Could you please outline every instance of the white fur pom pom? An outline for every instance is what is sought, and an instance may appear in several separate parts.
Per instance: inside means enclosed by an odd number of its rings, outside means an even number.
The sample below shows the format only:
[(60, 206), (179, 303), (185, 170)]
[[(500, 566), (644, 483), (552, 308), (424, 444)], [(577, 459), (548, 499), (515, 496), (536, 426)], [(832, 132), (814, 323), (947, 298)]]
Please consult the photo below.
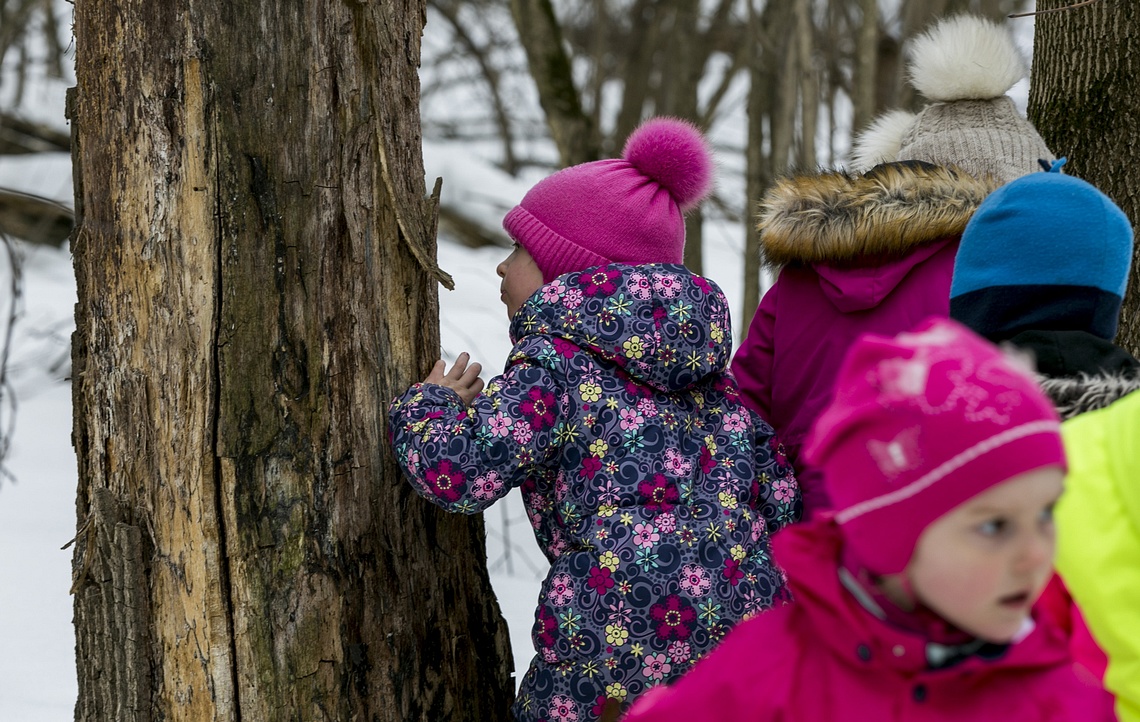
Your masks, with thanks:
[(931, 101), (949, 101), (969, 99), (984, 100), (1001, 96), (1027, 74), (1026, 64), (1007, 29), (993, 22), (974, 16), (963, 15), (943, 20), (930, 30), (916, 38), (911, 44), (909, 74), (913, 86)]
[(878, 117), (864, 130), (859, 134), (855, 140), (852, 152), (852, 167), (859, 172), (864, 172), (881, 163), (897, 161), (902, 139), (913, 126), (916, 118), (915, 114), (901, 110), (892, 110)]

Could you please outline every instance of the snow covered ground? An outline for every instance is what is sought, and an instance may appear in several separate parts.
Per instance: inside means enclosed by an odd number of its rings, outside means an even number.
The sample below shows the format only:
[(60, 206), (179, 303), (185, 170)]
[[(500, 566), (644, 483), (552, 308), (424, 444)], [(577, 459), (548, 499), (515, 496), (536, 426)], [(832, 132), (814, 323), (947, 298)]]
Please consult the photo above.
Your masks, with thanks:
[[(7, 470), (15, 477), (0, 479), (0, 720), (7, 722), (45, 722), (71, 719), (76, 690), (70, 585), (70, 551), (60, 550), (75, 534), (76, 461), (70, 444), (71, 414), (71, 388), (45, 371), (55, 362), (64, 360), (76, 291), (68, 254), (57, 249), (24, 246), (25, 314), (18, 325), (12, 366), (18, 404), (15, 433)], [(7, 287), (8, 268), (4, 268), (0, 287)]]

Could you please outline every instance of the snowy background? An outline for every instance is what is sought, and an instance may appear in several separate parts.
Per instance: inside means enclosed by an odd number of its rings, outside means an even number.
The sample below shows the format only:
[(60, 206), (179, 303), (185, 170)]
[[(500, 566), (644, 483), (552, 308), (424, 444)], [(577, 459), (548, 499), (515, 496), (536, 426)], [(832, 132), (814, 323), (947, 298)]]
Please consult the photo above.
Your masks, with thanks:
[[(75, 534), (76, 463), (70, 443), (71, 407), (68, 340), (73, 329), (74, 279), (68, 250), (20, 244), (24, 298), (15, 332), (10, 366), (18, 413), (6, 478), (0, 478), (0, 722), (58, 722), (71, 719), (77, 692), (70, 587), (70, 551), (61, 549)], [(441, 233), (439, 264), (455, 278), (455, 291), (440, 290), (443, 356), (450, 361), (465, 350), (485, 366), (485, 380), (502, 367), (510, 346), (494, 268), (507, 252), (503, 247), (467, 248)], [(521, 676), (533, 654), (529, 634), (540, 581), (547, 570), (523, 511), (517, 492), (486, 513), (490, 575), (510, 628), (516, 665)], [(436, 176), (444, 177), (444, 201), (492, 229), (544, 171), (532, 170), (515, 179), (495, 167), (501, 151), (494, 142), (479, 143), (426, 140), (423, 151), (429, 189)], [(737, 319), (734, 337), (739, 338), (744, 230), (740, 222), (713, 211), (705, 220), (705, 273), (724, 289)], [(66, 154), (39, 154), (32, 156), (0, 156), (0, 185), (73, 205), (70, 160)], [(718, 192), (727, 199), (741, 197), (744, 136), (743, 87), (739, 87), (735, 112), (720, 120), (711, 135), (718, 150)], [(46, 78), (34, 69), (17, 112), (24, 118), (67, 129), (63, 114), (64, 90), (75, 81)], [(425, 95), (424, 116), (428, 118), (435, 102), (452, 109), (466, 105), (459, 96), (472, 89), (459, 86), (445, 97)], [(0, 252), (0, 321), (6, 317), (11, 268)], [(425, 38), (425, 56), (449, 40), (429, 22)], [(521, 149), (529, 158), (555, 158), (554, 148), (532, 143)], [(12, 110), (10, 79), (0, 76), (0, 108)], [(1027, 49), (1032, 37), (1032, 23), (1019, 24), (1019, 39)], [(1027, 83), (1023, 82), (1012, 93), (1024, 113)], [(524, 86), (518, 101), (534, 110), (537, 104)], [(710, 72), (711, 86), (720, 81)]]

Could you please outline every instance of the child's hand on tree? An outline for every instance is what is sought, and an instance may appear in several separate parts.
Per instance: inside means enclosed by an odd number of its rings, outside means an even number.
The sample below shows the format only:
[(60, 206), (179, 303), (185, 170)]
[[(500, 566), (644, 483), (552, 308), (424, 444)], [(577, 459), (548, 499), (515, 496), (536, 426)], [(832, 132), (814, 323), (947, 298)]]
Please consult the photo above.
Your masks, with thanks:
[(470, 405), (483, 388), (485, 383), (478, 376), (482, 366), (478, 363), (468, 364), (470, 358), (468, 353), (464, 352), (457, 359), (450, 371), (446, 371), (446, 364), (442, 359), (437, 362), (428, 376), (423, 382), (443, 386), (454, 390), (461, 398), (465, 404)]

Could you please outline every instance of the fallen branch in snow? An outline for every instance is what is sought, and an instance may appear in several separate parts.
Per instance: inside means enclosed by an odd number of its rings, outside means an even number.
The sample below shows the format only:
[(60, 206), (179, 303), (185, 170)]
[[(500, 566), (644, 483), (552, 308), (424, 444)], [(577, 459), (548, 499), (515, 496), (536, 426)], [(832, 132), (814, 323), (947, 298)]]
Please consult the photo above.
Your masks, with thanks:
[(490, 229), (453, 207), (441, 204), (439, 208), (439, 223), (444, 232), (467, 247), (476, 248), (486, 246), (497, 246), (506, 248), (510, 246), (510, 239), (500, 230)]
[(74, 223), (72, 211), (56, 201), (12, 189), (0, 188), (0, 234), (6, 234), (36, 244), (60, 247), (70, 234)]
[(70, 134), (56, 129), (50, 126), (31, 122), (6, 113), (0, 113), (0, 155), (13, 155), (43, 152), (70, 152)]

